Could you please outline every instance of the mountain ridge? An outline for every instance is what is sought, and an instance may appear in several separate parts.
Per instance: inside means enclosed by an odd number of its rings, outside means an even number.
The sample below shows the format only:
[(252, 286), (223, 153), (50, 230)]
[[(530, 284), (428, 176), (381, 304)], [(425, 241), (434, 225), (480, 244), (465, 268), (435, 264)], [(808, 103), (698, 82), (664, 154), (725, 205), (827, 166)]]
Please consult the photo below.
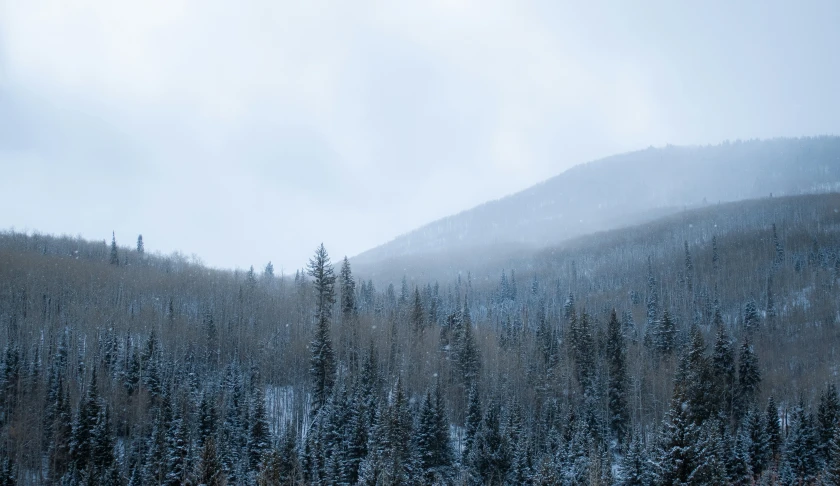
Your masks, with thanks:
[[(840, 187), (840, 136), (820, 136), (727, 142), (716, 145), (650, 147), (646, 149), (614, 155), (577, 165), (553, 177), (518, 192), (431, 222), (353, 257), (354, 262), (367, 265), (399, 256), (439, 253), (504, 244), (515, 244), (536, 249), (589, 233), (646, 222), (680, 210), (717, 202), (727, 202), (768, 196), (837, 191)], [(570, 213), (571, 207), (583, 208)]]

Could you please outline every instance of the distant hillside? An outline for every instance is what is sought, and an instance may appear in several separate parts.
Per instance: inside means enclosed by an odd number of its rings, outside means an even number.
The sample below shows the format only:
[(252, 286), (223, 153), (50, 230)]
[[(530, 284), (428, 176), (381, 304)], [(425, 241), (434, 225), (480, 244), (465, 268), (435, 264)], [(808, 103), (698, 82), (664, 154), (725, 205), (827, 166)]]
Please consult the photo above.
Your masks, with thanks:
[(654, 148), (610, 157), (574, 167), (551, 179), (518, 193), (431, 223), (355, 257), (354, 263), (366, 265), (398, 257), (445, 252), (469, 252), (484, 248), (500, 246), (507, 248), (542, 248), (584, 234), (636, 224), (684, 209), (708, 204), (778, 195), (790, 195), (840, 190), (840, 136), (725, 143), (715, 146)]
[(840, 192), (753, 199), (712, 205), (678, 212), (641, 224), (579, 236), (539, 249), (524, 249), (520, 247), (502, 246), (477, 250), (455, 250), (444, 255), (404, 255), (377, 262), (356, 264), (354, 268), (357, 274), (380, 285), (398, 284), (405, 275), (415, 282), (446, 281), (471, 274), (474, 279), (494, 281), (502, 271), (511, 270), (528, 276), (571, 272), (571, 266), (576, 265), (578, 270), (594, 274), (612, 274), (616, 269), (609, 270), (611, 265), (623, 265), (626, 260), (642, 262), (649, 256), (662, 256), (666, 253), (681, 249), (684, 241), (691, 243), (708, 243), (712, 236), (724, 237), (766, 231), (773, 223), (783, 227), (807, 224), (826, 231), (836, 232), (840, 207)]

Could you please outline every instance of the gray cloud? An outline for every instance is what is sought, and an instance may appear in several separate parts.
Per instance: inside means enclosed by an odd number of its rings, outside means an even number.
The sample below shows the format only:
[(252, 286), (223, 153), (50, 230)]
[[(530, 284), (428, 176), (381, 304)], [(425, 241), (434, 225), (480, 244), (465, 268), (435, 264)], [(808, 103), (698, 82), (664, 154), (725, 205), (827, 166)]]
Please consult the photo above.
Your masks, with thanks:
[(91, 0), (76, 2), (4, 2), (0, 8), (0, 180), (0, 226), (106, 238), (112, 228), (126, 245), (142, 232), (151, 250), (196, 252), (210, 265), (241, 268), (272, 261), (288, 270), (302, 265), (321, 240), (335, 256), (358, 253), (426, 222), (515, 191), (588, 160), (617, 152), (668, 143), (713, 143), (726, 139), (840, 132), (840, 66), (835, 51), (840, 35), (835, 27), (840, 11), (837, 2), (706, 2), (692, 6), (671, 2), (505, 2), (468, 0), (419, 2), (255, 2), (238, 6), (225, 1), (163, 0), (129, 4)]

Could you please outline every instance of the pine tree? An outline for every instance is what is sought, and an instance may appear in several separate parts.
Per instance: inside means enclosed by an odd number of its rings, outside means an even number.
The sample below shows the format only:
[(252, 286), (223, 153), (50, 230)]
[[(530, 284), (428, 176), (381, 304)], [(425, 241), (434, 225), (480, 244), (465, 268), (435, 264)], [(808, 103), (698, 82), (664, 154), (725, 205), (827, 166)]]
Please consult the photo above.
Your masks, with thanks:
[(110, 248), (110, 256), (109, 263), (112, 265), (118, 266), (120, 262), (119, 263), (119, 258), (118, 249), (115, 238), (115, 233), (112, 232), (112, 240)]
[(142, 383), (154, 399), (159, 399), (163, 393), (163, 386), (160, 367), (161, 355), (160, 345), (154, 329), (150, 334), (145, 346), (141, 357), (142, 363)]
[(752, 486), (755, 472), (751, 469), (750, 454), (753, 444), (749, 436), (745, 434), (738, 434), (735, 438), (729, 440), (730, 446), (728, 451), (727, 470), (727, 477), (729, 484), (741, 486)]
[(414, 302), (411, 315), (411, 321), (413, 330), (415, 334), (423, 334), (425, 327), (425, 315), (419, 290), (416, 286), (415, 289)]
[(77, 416), (73, 428), (70, 451), (72, 468), (79, 473), (86, 472), (91, 462), (94, 445), (94, 434), (100, 415), (100, 407), (97, 383), (96, 369), (94, 368), (89, 386), (86, 394), (79, 406)]
[(757, 358), (754, 353), (748, 336), (746, 336), (741, 347), (739, 361), (738, 385), (736, 393), (736, 405), (735, 409), (736, 417), (739, 422), (748, 409), (755, 405), (755, 401), (758, 395), (761, 378), (758, 366)]
[(349, 259), (345, 256), (343, 260), (339, 275), (341, 298), (341, 305), (342, 321), (349, 321), (357, 313), (356, 290), (356, 284), (352, 274)]
[(73, 432), (72, 426), (73, 422), (69, 395), (63, 384), (63, 379), (59, 376), (56, 386), (57, 390), (56, 404), (54, 412), (53, 424), (51, 428), (52, 438), (49, 448), (49, 480), (55, 482), (65, 474), (70, 466), (72, 454)]
[(689, 248), (687, 240), (685, 240), (684, 245), (685, 257), (684, 257), (686, 288), (688, 293), (691, 294), (693, 291), (694, 267)]
[(201, 485), (212, 486), (224, 486), (226, 483), (224, 476), (223, 467), (219, 459), (214, 439), (210, 436), (203, 444), (196, 470), (196, 483)]
[(819, 453), (817, 447), (819, 439), (813, 423), (812, 414), (805, 409), (801, 400), (792, 414), (790, 427), (785, 445), (785, 465), (795, 479), (806, 483), (812, 480), (817, 473)]
[(770, 456), (770, 460), (775, 463), (778, 462), (781, 452), (783, 441), (781, 433), (781, 428), (779, 418), (779, 412), (773, 396), (769, 397), (765, 413), (766, 432)]
[(668, 309), (665, 309), (656, 331), (656, 348), (662, 356), (668, 356), (672, 353), (675, 345), (676, 335), (676, 326), (672, 317)]
[(775, 300), (773, 292), (773, 281), (772, 274), (767, 277), (766, 302), (766, 315), (768, 319), (776, 318), (776, 313)]
[(817, 421), (819, 440), (819, 448), (823, 462), (828, 463), (831, 447), (831, 442), (835, 434), (835, 430), (840, 422), (840, 397), (834, 384), (829, 384), (820, 396), (820, 401), (818, 406)]
[(110, 416), (107, 405), (100, 408), (95, 427), (92, 431), (91, 436), (91, 476), (98, 478), (105, 483), (115, 475), (117, 466), (114, 451), (114, 437), (111, 429)]
[(330, 395), (335, 379), (335, 361), (330, 334), (330, 323), (332, 308), (335, 298), (335, 276), (327, 253), (322, 243), (308, 263), (308, 274), (314, 279), (313, 286), (316, 298), (316, 325), (315, 334), (310, 346), (311, 355), (310, 364), (310, 371), (313, 383), (311, 415), (316, 415)]
[(388, 405), (381, 409), (369, 445), (369, 455), (362, 464), (360, 470), (360, 484), (409, 484), (413, 473), (410, 445), (410, 440), (412, 432), (412, 420), (406, 397), (402, 387), (401, 379), (398, 379), (394, 390), (391, 394)]
[(658, 483), (663, 484), (683, 484), (688, 482), (690, 476), (699, 463), (697, 446), (699, 442), (699, 431), (690, 412), (689, 402), (686, 394), (687, 386), (686, 379), (688, 375), (685, 369), (688, 359), (683, 359), (674, 384), (674, 392), (671, 402), (671, 406), (664, 422), (664, 428), (660, 436), (658, 464)]
[(507, 484), (517, 484), (521, 485), (528, 484), (533, 484), (533, 449), (530, 438), (524, 434), (520, 434), (518, 441), (514, 444), (513, 456), (510, 469), (508, 472)]
[(830, 442), (830, 446), (827, 460), (824, 481), (825, 486), (840, 486), (840, 427), (836, 427), (835, 433)]
[(477, 480), (478, 484), (493, 485), (503, 484), (507, 476), (512, 458), (507, 436), (502, 434), (500, 420), (500, 406), (494, 401), (487, 407), (480, 427), (471, 448), (467, 463), (471, 474)]
[(711, 365), (714, 382), (713, 398), (719, 411), (723, 416), (728, 418), (732, 416), (736, 381), (736, 373), (734, 355), (731, 341), (722, 323), (719, 310), (715, 310), (715, 320), (718, 324)]
[(747, 332), (754, 332), (758, 328), (760, 321), (757, 308), (757, 305), (755, 301), (751, 299), (745, 304), (744, 315), (744, 327)]
[(784, 262), (785, 256), (785, 252), (783, 246), (777, 233), (776, 225), (775, 222), (772, 226), (772, 238), (775, 250), (775, 256), (773, 262), (774, 267), (779, 268)]
[(274, 267), (271, 261), (269, 261), (264, 268), (263, 274), (263, 278), (268, 282), (274, 281), (273, 280), (275, 276), (274, 270)]
[(456, 318), (453, 321), (455, 325), (455, 334), (456, 341), (455, 345), (456, 361), (455, 363), (458, 377), (465, 389), (469, 389), (477, 380), (480, 369), (481, 362), (478, 348), (473, 335), (473, 327), (468, 305), (465, 300), (465, 305), (460, 319)]
[(650, 462), (643, 444), (638, 434), (634, 434), (627, 451), (623, 457), (620, 466), (620, 479), (619, 484), (622, 486), (649, 486), (653, 484), (653, 480)]
[(257, 284), (257, 280), (255, 270), (252, 264), (246, 274), (245, 281), (249, 291), (253, 291)]
[(262, 386), (258, 383), (252, 387), (250, 402), (250, 412), (247, 445), (249, 464), (252, 470), (259, 470), (265, 456), (270, 448), (270, 441), (269, 426), (265, 406), (265, 398)]
[(712, 259), (713, 270), (716, 274), (719, 269), (719, 253), (718, 248), (717, 237), (715, 234), (712, 238)]
[(705, 353), (706, 347), (702, 335), (697, 327), (693, 326), (690, 332), (690, 342), (685, 354), (681, 359), (680, 370), (684, 375), (680, 378), (684, 384), (684, 398), (688, 408), (687, 412), (694, 422), (698, 425), (714, 414), (715, 409), (713, 383), (709, 361)]
[(627, 400), (627, 389), (628, 383), (625, 344), (615, 309), (613, 308), (607, 330), (607, 337), (606, 350), (609, 368), (608, 408), (610, 428), (614, 437), (621, 443), (625, 438), (629, 429), (630, 417)]
[(234, 364), (230, 364), (227, 369), (224, 384), (225, 390), (223, 420), (221, 426), (221, 435), (219, 443), (219, 455), (228, 481), (232, 483), (239, 481), (244, 481), (242, 467), (243, 459), (247, 462), (246, 444), (247, 440), (247, 430), (245, 420), (247, 405), (244, 395), (241, 374)]
[(653, 273), (651, 258), (648, 256), (648, 276), (646, 305), (647, 311), (647, 329), (653, 330), (658, 328), (659, 308), (658, 285)]
[(360, 464), (368, 453), (367, 446), (369, 438), (368, 432), (373, 424), (370, 410), (375, 410), (375, 397), (367, 397), (360, 383), (357, 383), (349, 413), (349, 419), (346, 428), (347, 433), (342, 439), (344, 454), (343, 462), (340, 466), (341, 470), (341, 477), (344, 483), (354, 484), (358, 481)]
[(144, 242), (142, 234), (140, 234), (139, 236), (138, 234), (136, 249), (137, 253), (142, 256), (145, 253)]
[(744, 436), (742, 440), (747, 446), (747, 453), (749, 460), (749, 464), (754, 478), (758, 478), (768, 466), (771, 458), (771, 451), (770, 447), (766, 421), (763, 415), (757, 411), (750, 410), (744, 419), (744, 422), (739, 433)]
[(178, 407), (176, 407), (166, 435), (166, 469), (165, 484), (170, 485), (175, 485), (184, 484), (190, 471), (188, 462), (190, 453), (189, 434), (187, 421), (183, 416)]
[(594, 394), (595, 376), (595, 346), (594, 339), (590, 325), (590, 318), (584, 309), (581, 313), (578, 325), (576, 344), (573, 349), (576, 375), (582, 391), (585, 396), (591, 396)]
[(454, 476), (454, 455), (449, 438), (449, 427), (444, 408), (443, 399), (438, 385), (433, 393), (427, 391), (425, 399), (421, 407), (418, 423), (413, 440), (415, 453), (417, 456), (418, 474), (422, 476), (424, 484), (445, 484), (451, 482)]
[(462, 463), (466, 463), (471, 453), (481, 425), (482, 416), (481, 405), (477, 389), (474, 385), (470, 390), (468, 401), (466, 420), (464, 425), (465, 431), (462, 452)]

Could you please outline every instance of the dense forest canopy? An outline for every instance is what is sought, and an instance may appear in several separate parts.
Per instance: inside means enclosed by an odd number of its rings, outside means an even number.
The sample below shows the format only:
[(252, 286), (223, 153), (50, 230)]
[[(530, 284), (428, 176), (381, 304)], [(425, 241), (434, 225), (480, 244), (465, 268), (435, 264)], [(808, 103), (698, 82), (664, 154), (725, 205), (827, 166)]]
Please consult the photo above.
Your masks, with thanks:
[(147, 253), (144, 239), (126, 235), (101, 242), (9, 232), (0, 234), (0, 456), (0, 484), (835, 484), (840, 478), (840, 400), (836, 391), (840, 266), (840, 193), (758, 199), (689, 210), (640, 226), (591, 235), (514, 257), (484, 256), (463, 268), (444, 263), (412, 275), (426, 260), (403, 260), (389, 275), (357, 272), (349, 259), (335, 260), (321, 244), (306, 267), (291, 275), (276, 275), (271, 263), (244, 271), (210, 270), (193, 259)]

